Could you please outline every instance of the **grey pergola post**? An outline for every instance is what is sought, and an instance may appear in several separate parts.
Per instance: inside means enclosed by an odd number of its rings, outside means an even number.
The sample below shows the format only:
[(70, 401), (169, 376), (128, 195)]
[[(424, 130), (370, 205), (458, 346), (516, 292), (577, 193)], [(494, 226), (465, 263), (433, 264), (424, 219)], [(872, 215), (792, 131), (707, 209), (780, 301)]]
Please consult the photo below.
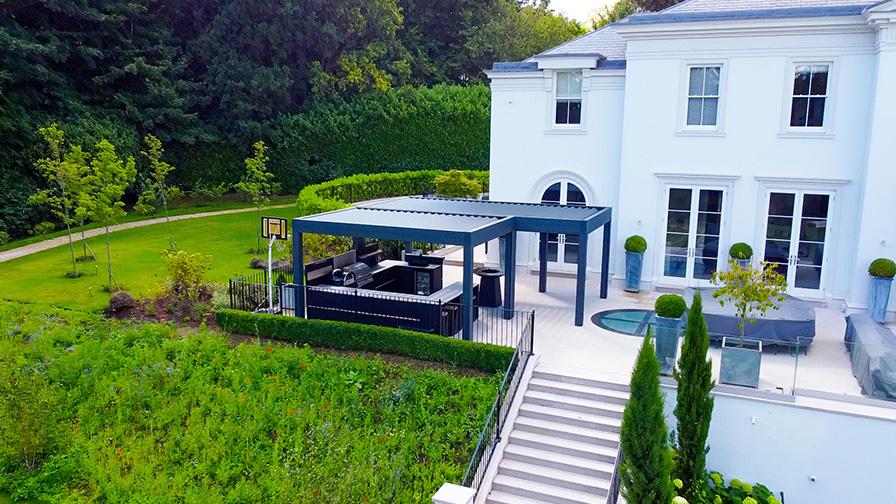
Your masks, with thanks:
[(464, 340), (472, 340), (473, 324), (473, 275), (474, 249), (471, 241), (468, 237), (463, 246), (463, 270), (462, 311), (463, 331), (462, 336)]
[(504, 279), (505, 283), (504, 288), (504, 300), (503, 305), (505, 309), (504, 316), (505, 319), (511, 319), (513, 316), (512, 310), (515, 310), (515, 284), (516, 262), (516, 232), (509, 232), (504, 239), (504, 249), (502, 252), (505, 258), (504, 265)]
[(575, 322), (575, 326), (583, 326), (584, 322), (584, 311), (586, 287), (588, 247), (588, 233), (586, 225), (584, 223), (578, 236), (579, 244), (577, 258), (576, 289)]
[(608, 220), (603, 227), (603, 240), (602, 249), (601, 268), (600, 291), (600, 299), (606, 299), (608, 295), (609, 272), (610, 256), (611, 226), (611, 220)]
[(297, 231), (298, 227), (298, 223), (293, 220), (293, 283), (296, 287), (294, 288), (295, 316), (305, 318), (305, 288), (304, 281), (305, 275), (304, 270), (303, 247), (303, 233)]
[(539, 233), (539, 292), (542, 293), (546, 292), (547, 286), (547, 233)]

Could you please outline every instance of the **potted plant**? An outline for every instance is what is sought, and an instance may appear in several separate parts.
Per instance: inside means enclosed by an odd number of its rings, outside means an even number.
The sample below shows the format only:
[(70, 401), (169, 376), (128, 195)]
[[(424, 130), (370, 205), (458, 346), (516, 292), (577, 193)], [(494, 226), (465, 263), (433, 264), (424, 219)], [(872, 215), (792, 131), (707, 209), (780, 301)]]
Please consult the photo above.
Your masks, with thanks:
[(756, 269), (743, 267), (736, 261), (732, 260), (728, 271), (713, 273), (712, 282), (721, 286), (712, 294), (723, 307), (726, 302), (734, 303), (740, 334), (734, 343), (726, 336), (722, 340), (720, 382), (758, 388), (761, 362), (762, 341), (745, 339), (745, 327), (748, 322), (754, 324), (757, 316), (762, 316), (770, 309), (778, 309), (778, 304), (785, 299), (786, 279), (776, 271), (774, 264), (764, 262)]
[(656, 354), (660, 364), (660, 370), (662, 374), (672, 374), (677, 357), (678, 341), (682, 318), (687, 308), (685, 301), (681, 296), (673, 294), (665, 294), (658, 297), (655, 302), (655, 311), (656, 315), (655, 322)]
[(731, 245), (729, 249), (729, 256), (744, 268), (748, 267), (753, 255), (753, 251), (751, 246), (744, 242), (738, 242)]
[(884, 258), (878, 258), (871, 262), (868, 269), (871, 279), (869, 306), (869, 314), (873, 320), (879, 323), (884, 323), (886, 319), (886, 311), (889, 300), (889, 295), (894, 276), (896, 276), (896, 262), (890, 259)]
[(637, 235), (632, 235), (626, 239), (624, 246), (626, 253), (626, 278), (625, 291), (636, 293), (640, 291), (640, 283), (643, 258), (644, 253), (647, 247), (647, 242), (644, 237)]

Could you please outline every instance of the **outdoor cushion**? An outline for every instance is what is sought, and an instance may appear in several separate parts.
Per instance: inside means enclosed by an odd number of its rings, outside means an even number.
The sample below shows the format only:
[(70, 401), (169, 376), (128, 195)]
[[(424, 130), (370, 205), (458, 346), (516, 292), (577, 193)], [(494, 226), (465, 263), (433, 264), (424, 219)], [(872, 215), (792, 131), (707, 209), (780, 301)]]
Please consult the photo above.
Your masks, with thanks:
[(850, 353), (853, 373), (865, 395), (885, 399), (896, 399), (896, 336), (884, 326), (874, 321), (865, 313), (857, 313), (846, 317), (846, 330), (844, 338)]

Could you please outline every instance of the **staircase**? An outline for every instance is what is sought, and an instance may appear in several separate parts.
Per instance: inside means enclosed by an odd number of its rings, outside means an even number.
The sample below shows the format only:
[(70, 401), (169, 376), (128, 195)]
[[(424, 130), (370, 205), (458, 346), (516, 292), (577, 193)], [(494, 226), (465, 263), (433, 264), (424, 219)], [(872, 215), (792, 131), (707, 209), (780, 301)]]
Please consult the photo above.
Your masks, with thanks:
[(548, 503), (563, 504), (606, 503), (610, 487), (619, 446), (619, 434), (624, 406), (628, 399), (628, 386), (587, 378), (569, 376), (562, 372), (539, 366), (533, 372), (486, 501), (487, 504), (525, 504)]

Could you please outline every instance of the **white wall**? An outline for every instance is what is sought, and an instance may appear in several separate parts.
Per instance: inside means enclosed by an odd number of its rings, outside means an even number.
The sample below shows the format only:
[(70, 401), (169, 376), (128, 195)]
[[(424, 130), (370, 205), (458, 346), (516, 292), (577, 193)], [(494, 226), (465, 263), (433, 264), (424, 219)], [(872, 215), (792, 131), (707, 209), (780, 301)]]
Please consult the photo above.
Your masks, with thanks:
[[(708, 443), (707, 470), (720, 471), (727, 479), (736, 478), (749, 483), (763, 483), (774, 492), (784, 491), (787, 504), (891, 504), (896, 503), (896, 491), (891, 480), (893, 457), (896, 452), (896, 421), (886, 420), (813, 409), (786, 403), (736, 396), (716, 394)], [(675, 389), (665, 389), (667, 401), (667, 419), (674, 428)]]

